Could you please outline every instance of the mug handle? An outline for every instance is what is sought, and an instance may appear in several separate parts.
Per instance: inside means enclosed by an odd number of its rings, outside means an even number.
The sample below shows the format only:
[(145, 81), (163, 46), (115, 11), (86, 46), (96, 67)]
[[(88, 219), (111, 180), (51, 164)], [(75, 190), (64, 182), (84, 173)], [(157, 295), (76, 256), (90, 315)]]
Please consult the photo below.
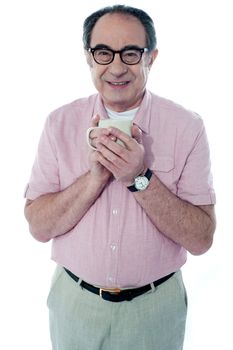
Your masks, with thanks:
[(92, 131), (98, 127), (91, 127), (87, 129), (86, 136), (87, 143), (90, 148), (94, 150), (98, 149), (97, 148), (93, 146), (92, 145), (90, 141), (90, 135), (91, 131)]

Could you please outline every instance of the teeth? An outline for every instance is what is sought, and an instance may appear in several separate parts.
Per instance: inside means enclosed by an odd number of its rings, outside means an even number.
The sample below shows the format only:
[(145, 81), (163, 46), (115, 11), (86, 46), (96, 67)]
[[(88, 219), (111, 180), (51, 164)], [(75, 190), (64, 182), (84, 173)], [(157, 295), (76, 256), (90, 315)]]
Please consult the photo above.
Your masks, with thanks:
[(121, 85), (125, 85), (128, 83), (124, 82), (112, 82), (111, 84), (116, 86)]

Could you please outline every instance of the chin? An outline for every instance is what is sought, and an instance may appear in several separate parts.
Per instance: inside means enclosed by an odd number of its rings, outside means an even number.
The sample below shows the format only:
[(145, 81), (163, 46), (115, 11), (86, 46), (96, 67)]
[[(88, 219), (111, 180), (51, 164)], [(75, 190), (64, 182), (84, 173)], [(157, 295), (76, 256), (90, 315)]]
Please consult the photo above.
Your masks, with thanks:
[(133, 96), (127, 95), (125, 92), (124, 96), (117, 96), (117, 93), (116, 93), (111, 96), (108, 95), (107, 97), (106, 95), (104, 96), (103, 94), (104, 102), (105, 100), (108, 105), (116, 106), (120, 106), (125, 107), (129, 106), (133, 104), (134, 105), (136, 101), (135, 100), (135, 95)]
[(108, 101), (110, 100), (106, 101), (106, 103), (107, 107), (114, 110), (118, 112), (121, 112), (127, 110), (129, 108), (130, 108), (129, 102), (128, 100), (124, 101), (120, 100), (116, 101)]

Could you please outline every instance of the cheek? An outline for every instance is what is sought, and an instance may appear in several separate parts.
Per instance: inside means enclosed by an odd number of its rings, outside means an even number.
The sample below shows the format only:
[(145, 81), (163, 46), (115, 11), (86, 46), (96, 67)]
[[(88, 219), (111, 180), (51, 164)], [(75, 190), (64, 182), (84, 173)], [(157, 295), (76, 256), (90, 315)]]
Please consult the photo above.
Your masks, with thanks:
[(149, 72), (149, 68), (145, 66), (141, 66), (139, 71), (134, 75), (138, 78), (136, 79), (141, 82), (145, 82), (147, 80)]
[(100, 80), (104, 79), (109, 76), (108, 70), (108, 66), (106, 65), (107, 66), (101, 65), (95, 65), (93, 68), (94, 73), (93, 73), (97, 79), (102, 79)]
[(92, 66), (91, 68), (90, 66), (92, 80), (95, 85), (100, 85), (101, 81), (101, 78), (103, 74), (102, 70), (98, 69), (94, 66)]

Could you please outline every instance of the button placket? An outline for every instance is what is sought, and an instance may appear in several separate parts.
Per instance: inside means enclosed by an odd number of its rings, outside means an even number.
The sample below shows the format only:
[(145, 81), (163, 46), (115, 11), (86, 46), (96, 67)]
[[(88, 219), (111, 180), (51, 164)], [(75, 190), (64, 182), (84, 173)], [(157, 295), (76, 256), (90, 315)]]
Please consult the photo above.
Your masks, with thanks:
[(110, 253), (110, 257), (111, 261), (110, 260), (108, 279), (108, 284), (115, 288), (116, 284), (116, 280), (118, 261), (118, 245), (116, 240), (118, 236), (119, 225), (118, 224), (118, 219), (119, 211), (117, 207), (116, 206), (111, 208), (112, 223), (114, 228), (115, 229), (111, 232), (109, 246)]
[(118, 215), (118, 211), (115, 207), (112, 211), (113, 216), (117, 216)]
[(108, 285), (112, 287), (116, 287), (117, 286), (119, 255), (120, 250), (119, 250), (121, 239), (121, 234), (120, 229), (121, 225), (119, 221), (121, 212), (122, 202), (122, 191), (124, 190), (120, 184), (116, 181), (113, 181), (111, 185), (111, 199), (109, 202), (109, 221), (110, 229), (108, 239), (108, 253), (109, 259), (108, 272), (106, 277)]
[(116, 244), (111, 244), (110, 247), (113, 252), (116, 251)]

